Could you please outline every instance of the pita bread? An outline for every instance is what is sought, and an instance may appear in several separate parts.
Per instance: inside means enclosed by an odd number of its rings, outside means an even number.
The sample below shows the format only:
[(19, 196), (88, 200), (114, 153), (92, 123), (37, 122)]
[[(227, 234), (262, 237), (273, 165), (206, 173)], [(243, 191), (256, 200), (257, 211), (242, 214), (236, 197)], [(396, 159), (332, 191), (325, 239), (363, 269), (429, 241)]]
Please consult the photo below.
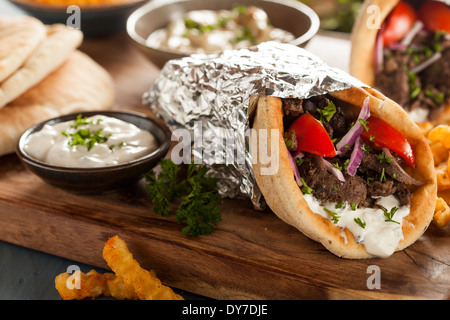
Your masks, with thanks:
[(40, 82), (49, 74), (55, 70), (65, 62), (67, 58), (82, 42), (83, 35), (80, 30), (69, 28), (61, 24), (56, 24), (47, 27), (47, 36), (18, 70), (17, 70), (8, 78), (0, 84), (0, 108), (4, 106)]
[(61, 67), (36, 86), (0, 110), (0, 156), (14, 152), (16, 145), (23, 131), (35, 124), (48, 119), (73, 112), (102, 110), (110, 108), (114, 100), (114, 84), (112, 79), (106, 71), (88, 56), (75, 50)]
[[(370, 86), (373, 86), (375, 82), (375, 77), (374, 56), (376, 39), (379, 29), (373, 27), (374, 11), (370, 10), (371, 6), (377, 6), (380, 10), (379, 21), (381, 23), (386, 20), (389, 14), (398, 4), (401, 0), (365, 0), (356, 19), (352, 30), (351, 39), (350, 74)], [(431, 122), (433, 125), (450, 123), (450, 104), (438, 117)]]
[[(371, 114), (384, 120), (401, 132), (409, 141), (415, 154), (421, 156), (416, 158), (417, 163), (414, 171), (409, 173), (415, 178), (425, 183), (425, 184), (412, 192), (410, 215), (404, 218), (402, 226), (404, 238), (399, 244), (396, 250), (402, 250), (416, 241), (427, 228), (433, 217), (436, 200), (436, 180), (431, 151), (428, 144), (417, 125), (411, 121), (404, 110), (394, 102), (373, 89), (352, 88), (352, 89), (330, 93), (335, 98), (344, 102), (343, 106), (350, 112), (350, 107), (357, 113), (365, 98), (370, 95), (370, 102)], [(341, 229), (328, 220), (310, 210), (295, 179), (286, 148), (279, 148), (277, 152), (279, 157), (279, 169), (277, 173), (272, 175), (261, 175), (261, 168), (268, 167), (258, 162), (253, 165), (256, 181), (268, 205), (277, 216), (282, 220), (296, 228), (308, 237), (323, 244), (330, 251), (341, 258), (360, 259), (373, 257), (365, 249), (364, 244), (357, 244), (351, 232), (345, 229), (346, 241), (342, 234)], [(279, 145), (284, 147), (283, 132), (284, 134), (282, 104), (281, 99), (274, 97), (260, 97), (253, 125), (253, 129), (279, 129)], [(269, 155), (272, 136), (269, 130), (267, 145), (261, 145), (257, 141), (257, 149), (266, 148)]]
[(0, 17), (0, 48), (2, 48), (0, 51), (0, 83), (4, 80), (20, 67), (44, 39), (46, 36), (46, 29), (43, 23), (34, 18), (26, 16), (18, 16), (14, 17)]

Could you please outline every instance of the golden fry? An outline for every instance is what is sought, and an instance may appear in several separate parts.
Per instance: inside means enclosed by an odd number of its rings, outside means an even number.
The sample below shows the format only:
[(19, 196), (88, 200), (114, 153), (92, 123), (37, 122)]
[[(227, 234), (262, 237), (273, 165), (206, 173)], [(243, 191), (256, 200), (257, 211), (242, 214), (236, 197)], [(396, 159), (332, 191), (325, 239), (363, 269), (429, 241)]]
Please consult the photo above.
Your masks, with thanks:
[(107, 296), (111, 296), (117, 299), (162, 299), (179, 300), (184, 298), (174, 293), (169, 287), (163, 286), (153, 270), (148, 271), (141, 268), (138, 263), (134, 260), (125, 243), (117, 235), (106, 242), (104, 249), (104, 256), (111, 268), (118, 271), (126, 277), (124, 278), (118, 274), (110, 273), (100, 274), (94, 270), (84, 273), (77, 271), (72, 275), (68, 273), (62, 273), (55, 278), (55, 286), (61, 297), (65, 300), (79, 300), (89, 298), (95, 298), (101, 295)]
[(446, 125), (439, 125), (429, 131), (428, 135), (428, 139), (432, 142), (441, 142), (446, 148), (450, 148), (450, 126)]
[(449, 149), (444, 146), (439, 140), (438, 142), (436, 142), (430, 143), (430, 147), (433, 155), (435, 167), (442, 163), (443, 162), (448, 160), (449, 156)]
[(422, 132), (422, 133), (425, 137), (433, 127), (432, 123), (428, 121), (427, 121), (423, 123), (417, 123), (418, 126)]
[(436, 207), (433, 219), (433, 221), (436, 225), (440, 227), (444, 227), (449, 223), (450, 219), (450, 208), (446, 202), (442, 198), (438, 198), (436, 202)]
[(103, 257), (114, 272), (126, 285), (134, 287), (136, 293), (140, 300), (182, 300), (183, 298), (179, 295), (173, 292), (172, 288), (163, 285), (159, 279), (155, 277), (147, 270), (141, 268), (138, 262), (134, 260), (125, 242), (116, 235), (108, 240), (105, 245), (103, 251)]
[(434, 169), (436, 169), (437, 181), (438, 191), (441, 191), (445, 190), (450, 189), (450, 176), (448, 170), (448, 166), (447, 162), (443, 162)]
[[(101, 274), (93, 270), (92, 270), (85, 274), (77, 270), (78, 274), (71, 275), (67, 273), (62, 273), (55, 278), (55, 286), (61, 297), (65, 300), (78, 300), (88, 298), (95, 298), (101, 295), (107, 296), (111, 296), (118, 299), (137, 299), (137, 295), (135, 293), (133, 288), (127, 286), (112, 273), (107, 273)], [(76, 288), (75, 283), (70, 282), (75, 278), (79, 276), (80, 282), (80, 287)], [(72, 279), (68, 278), (73, 277)]]

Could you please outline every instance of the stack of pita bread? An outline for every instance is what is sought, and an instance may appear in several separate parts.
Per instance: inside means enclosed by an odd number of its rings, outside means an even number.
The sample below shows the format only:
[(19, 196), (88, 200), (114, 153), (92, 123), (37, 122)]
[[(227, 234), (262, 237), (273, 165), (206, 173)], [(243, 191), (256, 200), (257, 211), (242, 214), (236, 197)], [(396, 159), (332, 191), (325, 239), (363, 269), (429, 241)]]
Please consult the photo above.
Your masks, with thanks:
[(85, 54), (77, 50), (83, 39), (83, 35), (81, 31), (58, 24), (47, 26), (35, 18), (24, 16), (10, 17), (0, 16), (0, 156), (14, 152), (20, 135), (29, 127), (42, 121), (65, 114), (82, 111), (107, 109), (111, 107), (114, 100), (114, 83), (109, 74), (99, 65)]

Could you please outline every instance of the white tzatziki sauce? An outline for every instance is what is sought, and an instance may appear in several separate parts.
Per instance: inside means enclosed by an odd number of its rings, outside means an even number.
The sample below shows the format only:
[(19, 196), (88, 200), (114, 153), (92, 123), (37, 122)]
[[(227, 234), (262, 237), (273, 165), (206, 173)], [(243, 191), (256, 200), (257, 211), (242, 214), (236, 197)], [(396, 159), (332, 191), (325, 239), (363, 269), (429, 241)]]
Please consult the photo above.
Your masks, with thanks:
[(157, 145), (154, 136), (147, 131), (143, 130), (132, 124), (115, 118), (102, 115), (82, 118), (80, 116), (75, 120), (45, 126), (39, 131), (29, 135), (26, 140), (24, 146), (25, 152), (35, 159), (56, 166), (86, 168), (112, 166), (129, 162), (142, 157), (156, 149)]
[[(303, 196), (308, 204), (309, 208), (315, 213), (331, 221), (337, 226), (343, 229), (347, 228), (352, 233), (355, 238), (356, 242), (364, 244), (367, 252), (375, 256), (384, 258), (393, 254), (398, 245), (399, 241), (403, 239), (402, 224), (403, 218), (410, 214), (410, 206), (403, 206), (399, 207), (399, 201), (393, 195), (379, 198), (377, 203), (390, 212), (394, 207), (399, 208), (391, 218), (392, 221), (385, 221), (389, 219), (385, 215), (383, 210), (379, 208), (360, 208), (352, 209), (348, 203), (344, 203), (341, 208), (336, 208), (337, 204), (331, 202), (323, 206), (312, 194), (304, 194)], [(333, 214), (337, 216), (333, 220)], [(331, 214), (324, 209), (330, 210)]]

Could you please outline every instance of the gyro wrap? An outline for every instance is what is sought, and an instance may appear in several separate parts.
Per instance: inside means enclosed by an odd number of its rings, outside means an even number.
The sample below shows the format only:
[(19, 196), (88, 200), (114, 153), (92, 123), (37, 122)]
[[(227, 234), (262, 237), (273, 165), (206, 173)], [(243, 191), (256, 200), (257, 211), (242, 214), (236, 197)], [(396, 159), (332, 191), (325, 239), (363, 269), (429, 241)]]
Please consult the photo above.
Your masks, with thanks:
[[(193, 142), (195, 133), (202, 132), (209, 132), (216, 136), (225, 136), (229, 139), (216, 140), (212, 143), (204, 140), (193, 146), (192, 155), (201, 163), (211, 166), (209, 174), (217, 178), (219, 191), (222, 196), (231, 198), (242, 197), (250, 198), (256, 208), (263, 208), (265, 203), (254, 177), (252, 165), (252, 157), (248, 148), (248, 132), (251, 114), (255, 105), (251, 103), (251, 97), (257, 95), (268, 95), (284, 98), (296, 98), (303, 99), (336, 91), (357, 87), (367, 87), (362, 82), (350, 76), (342, 70), (330, 67), (317, 57), (304, 49), (292, 45), (273, 42), (266, 42), (249, 49), (226, 51), (222, 54), (208, 55), (195, 55), (186, 58), (168, 61), (153, 85), (143, 96), (143, 103), (149, 106), (159, 116), (165, 120), (172, 131), (181, 128), (190, 131)], [(214, 143), (215, 155), (208, 157), (202, 156), (202, 151), (208, 148)], [(227, 146), (226, 141), (234, 142)]]

